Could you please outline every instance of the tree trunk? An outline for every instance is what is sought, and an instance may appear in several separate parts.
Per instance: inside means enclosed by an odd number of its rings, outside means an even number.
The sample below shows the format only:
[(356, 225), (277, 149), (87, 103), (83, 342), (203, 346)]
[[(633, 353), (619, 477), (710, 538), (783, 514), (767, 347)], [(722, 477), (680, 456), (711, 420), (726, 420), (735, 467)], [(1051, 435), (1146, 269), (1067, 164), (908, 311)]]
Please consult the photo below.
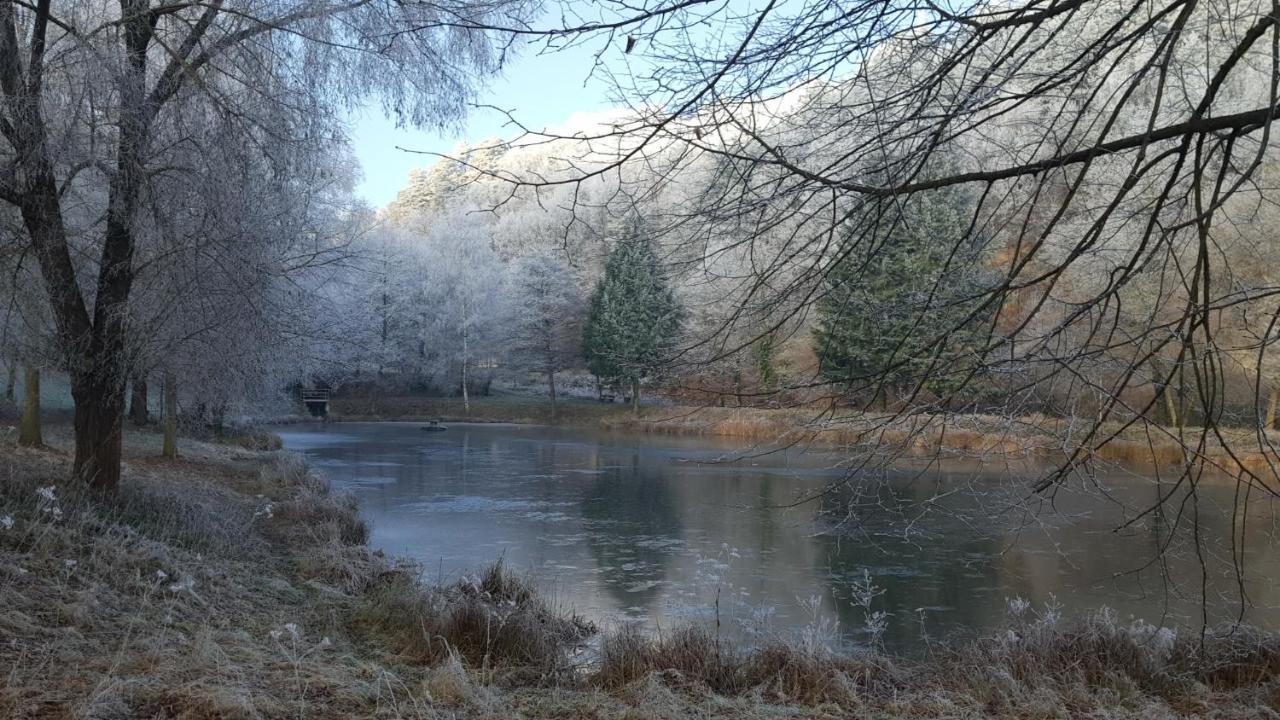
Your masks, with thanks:
[(167, 458), (177, 458), (176, 436), (177, 430), (177, 414), (176, 379), (172, 371), (166, 370), (164, 375), (163, 398), (163, 440), (162, 455)]
[(467, 363), (464, 358), (461, 368), (461, 388), (464, 405), (464, 413), (469, 417), (470, 411), (468, 386), (467, 367)]
[(1264, 430), (1271, 430), (1275, 428), (1275, 422), (1277, 409), (1277, 405), (1280, 404), (1280, 387), (1270, 390), (1267, 409), (1263, 427)]
[(1163, 388), (1162, 392), (1165, 406), (1168, 425), (1175, 428), (1179, 426), (1179, 414), (1175, 396), (1171, 384), (1166, 384)]
[(129, 418), (135, 426), (142, 427), (146, 426), (149, 420), (148, 403), (148, 387), (145, 374), (137, 375), (133, 378), (129, 414)]
[(41, 428), (40, 407), (40, 372), (38, 368), (28, 362), (24, 368), (24, 408), (20, 419), (18, 443), (22, 446), (29, 447), (38, 447), (43, 445)]
[(226, 403), (221, 401), (214, 404), (211, 412), (210, 423), (213, 430), (217, 436), (221, 437), (225, 430), (225, 425)]
[(555, 371), (548, 369), (547, 374), (551, 407), (551, 417), (553, 421), (557, 419), (558, 415), (558, 407), (555, 380)]
[(75, 406), (74, 421), (75, 449), (74, 476), (94, 490), (113, 492), (119, 485), (121, 467), (122, 437), (125, 403), (124, 382), (94, 371), (73, 378), (72, 391)]
[(468, 334), (465, 327), (462, 334), (462, 343), (463, 349), (461, 367), (462, 393), (464, 404), (464, 413), (468, 418), (470, 415), (468, 380), (467, 372), (468, 366)]
[(5, 398), (10, 403), (16, 402), (16, 379), (18, 362), (16, 358), (10, 358), (7, 367), (7, 377), (5, 391)]
[(637, 379), (632, 381), (632, 402), (634, 413), (638, 418), (640, 414), (640, 381)]

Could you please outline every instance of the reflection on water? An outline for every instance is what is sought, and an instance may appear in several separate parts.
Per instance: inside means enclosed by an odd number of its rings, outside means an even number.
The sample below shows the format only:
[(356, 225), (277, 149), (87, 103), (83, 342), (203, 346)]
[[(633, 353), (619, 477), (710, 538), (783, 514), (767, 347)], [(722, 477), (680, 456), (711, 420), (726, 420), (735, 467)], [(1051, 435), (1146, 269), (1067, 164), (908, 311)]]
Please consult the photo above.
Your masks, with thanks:
[[(1161, 514), (1135, 515), (1169, 486), (1138, 476), (1119, 475), (1062, 487), (1049, 503), (1023, 503), (1027, 475), (1014, 472), (957, 468), (858, 474), (847, 484), (840, 454), (792, 451), (749, 457), (706, 439), (597, 433), (582, 430), (496, 425), (456, 425), (447, 432), (426, 433), (410, 422), (291, 426), (281, 430), (287, 448), (302, 452), (341, 489), (354, 493), (373, 528), (372, 543), (390, 552), (415, 557), (445, 580), (472, 572), (500, 557), (531, 574), (554, 600), (605, 620), (636, 619), (658, 627), (717, 619), (734, 632), (787, 632), (816, 625), (837, 626), (845, 641), (857, 642), (865, 613), (852, 599), (854, 584), (866, 574), (884, 591), (874, 608), (890, 613), (885, 641), (890, 650), (913, 652), (924, 634), (934, 638), (1000, 626), (1010, 597), (1059, 605), (1067, 615), (1109, 605), (1121, 614), (1157, 622), (1198, 625), (1202, 582), (1210, 599), (1210, 621), (1230, 619), (1242, 611), (1230, 539), (1243, 537), (1248, 621), (1270, 627), (1280, 624), (1280, 553), (1273, 541), (1277, 513), (1272, 501), (1255, 496), (1246, 513), (1231, 513), (1236, 488), (1231, 482), (1203, 483), (1184, 508), (1198, 509), (1204, 553), (1193, 553), (1189, 523)], [(1171, 546), (1163, 561), (1147, 567), (1163, 543)]]

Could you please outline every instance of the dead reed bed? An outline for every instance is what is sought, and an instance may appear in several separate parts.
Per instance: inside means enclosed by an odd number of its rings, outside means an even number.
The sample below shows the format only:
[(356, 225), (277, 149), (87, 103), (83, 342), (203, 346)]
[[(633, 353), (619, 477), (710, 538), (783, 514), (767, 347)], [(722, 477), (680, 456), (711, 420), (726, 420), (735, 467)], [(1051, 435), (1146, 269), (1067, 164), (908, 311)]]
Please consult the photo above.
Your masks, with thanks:
[[(1065, 419), (1041, 415), (1014, 418), (977, 414), (887, 414), (826, 406), (778, 408), (666, 405), (645, 407), (639, 417), (627, 406), (583, 401), (562, 402), (555, 424), (661, 434), (696, 435), (734, 439), (758, 445), (808, 445), (875, 453), (886, 458), (929, 458), (940, 456), (1046, 464), (1062, 460), (1079, 449), (1078, 459), (1121, 464), (1136, 468), (1167, 468), (1181, 465), (1196, 456), (1222, 476), (1236, 476), (1244, 470), (1270, 479), (1280, 468), (1280, 453), (1260, 450), (1256, 431), (1245, 429), (1219, 430), (1228, 447), (1213, 434), (1204, 449), (1196, 450), (1200, 428), (1150, 428), (1110, 423), (1088, 444), (1074, 434), (1087, 424), (1073, 425)], [(468, 414), (455, 398), (380, 397), (334, 399), (335, 418), (355, 420), (430, 420), (551, 424), (549, 405), (540, 398), (477, 398)], [(1280, 432), (1264, 435), (1280, 448)]]

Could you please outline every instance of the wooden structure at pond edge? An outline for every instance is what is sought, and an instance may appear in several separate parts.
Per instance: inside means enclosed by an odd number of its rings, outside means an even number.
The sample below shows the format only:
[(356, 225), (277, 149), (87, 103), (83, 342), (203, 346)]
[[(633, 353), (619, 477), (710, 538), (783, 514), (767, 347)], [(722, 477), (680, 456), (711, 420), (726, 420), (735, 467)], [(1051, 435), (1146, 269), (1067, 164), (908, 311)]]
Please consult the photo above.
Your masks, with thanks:
[(327, 388), (321, 389), (303, 389), (301, 392), (301, 398), (307, 409), (313, 417), (324, 418), (328, 416), (331, 390)]

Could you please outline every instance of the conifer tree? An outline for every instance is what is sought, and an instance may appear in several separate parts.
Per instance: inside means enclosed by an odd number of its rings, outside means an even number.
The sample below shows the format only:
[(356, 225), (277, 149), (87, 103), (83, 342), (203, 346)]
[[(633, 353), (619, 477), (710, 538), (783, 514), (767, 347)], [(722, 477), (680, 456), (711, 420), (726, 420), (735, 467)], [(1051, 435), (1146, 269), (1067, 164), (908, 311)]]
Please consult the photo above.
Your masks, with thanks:
[(671, 288), (651, 244), (647, 227), (639, 216), (633, 215), (625, 223), (621, 237), (607, 259), (604, 274), (592, 294), (583, 336), (583, 353), (592, 372), (601, 378), (622, 383), (630, 388), (633, 406), (639, 411), (640, 384), (643, 378), (661, 370), (665, 364), (682, 325), (684, 313)]
[(945, 189), (903, 198), (889, 198), (868, 213), (847, 223), (836, 258), (825, 276), (815, 332), (815, 348), (822, 377), (887, 404), (892, 394), (912, 391), (921, 380), (930, 392), (943, 398), (963, 384), (981, 345), (990, 313), (973, 315), (987, 274), (980, 265), (981, 238), (958, 242), (969, 231), (976, 203), (969, 193), (961, 189)]

